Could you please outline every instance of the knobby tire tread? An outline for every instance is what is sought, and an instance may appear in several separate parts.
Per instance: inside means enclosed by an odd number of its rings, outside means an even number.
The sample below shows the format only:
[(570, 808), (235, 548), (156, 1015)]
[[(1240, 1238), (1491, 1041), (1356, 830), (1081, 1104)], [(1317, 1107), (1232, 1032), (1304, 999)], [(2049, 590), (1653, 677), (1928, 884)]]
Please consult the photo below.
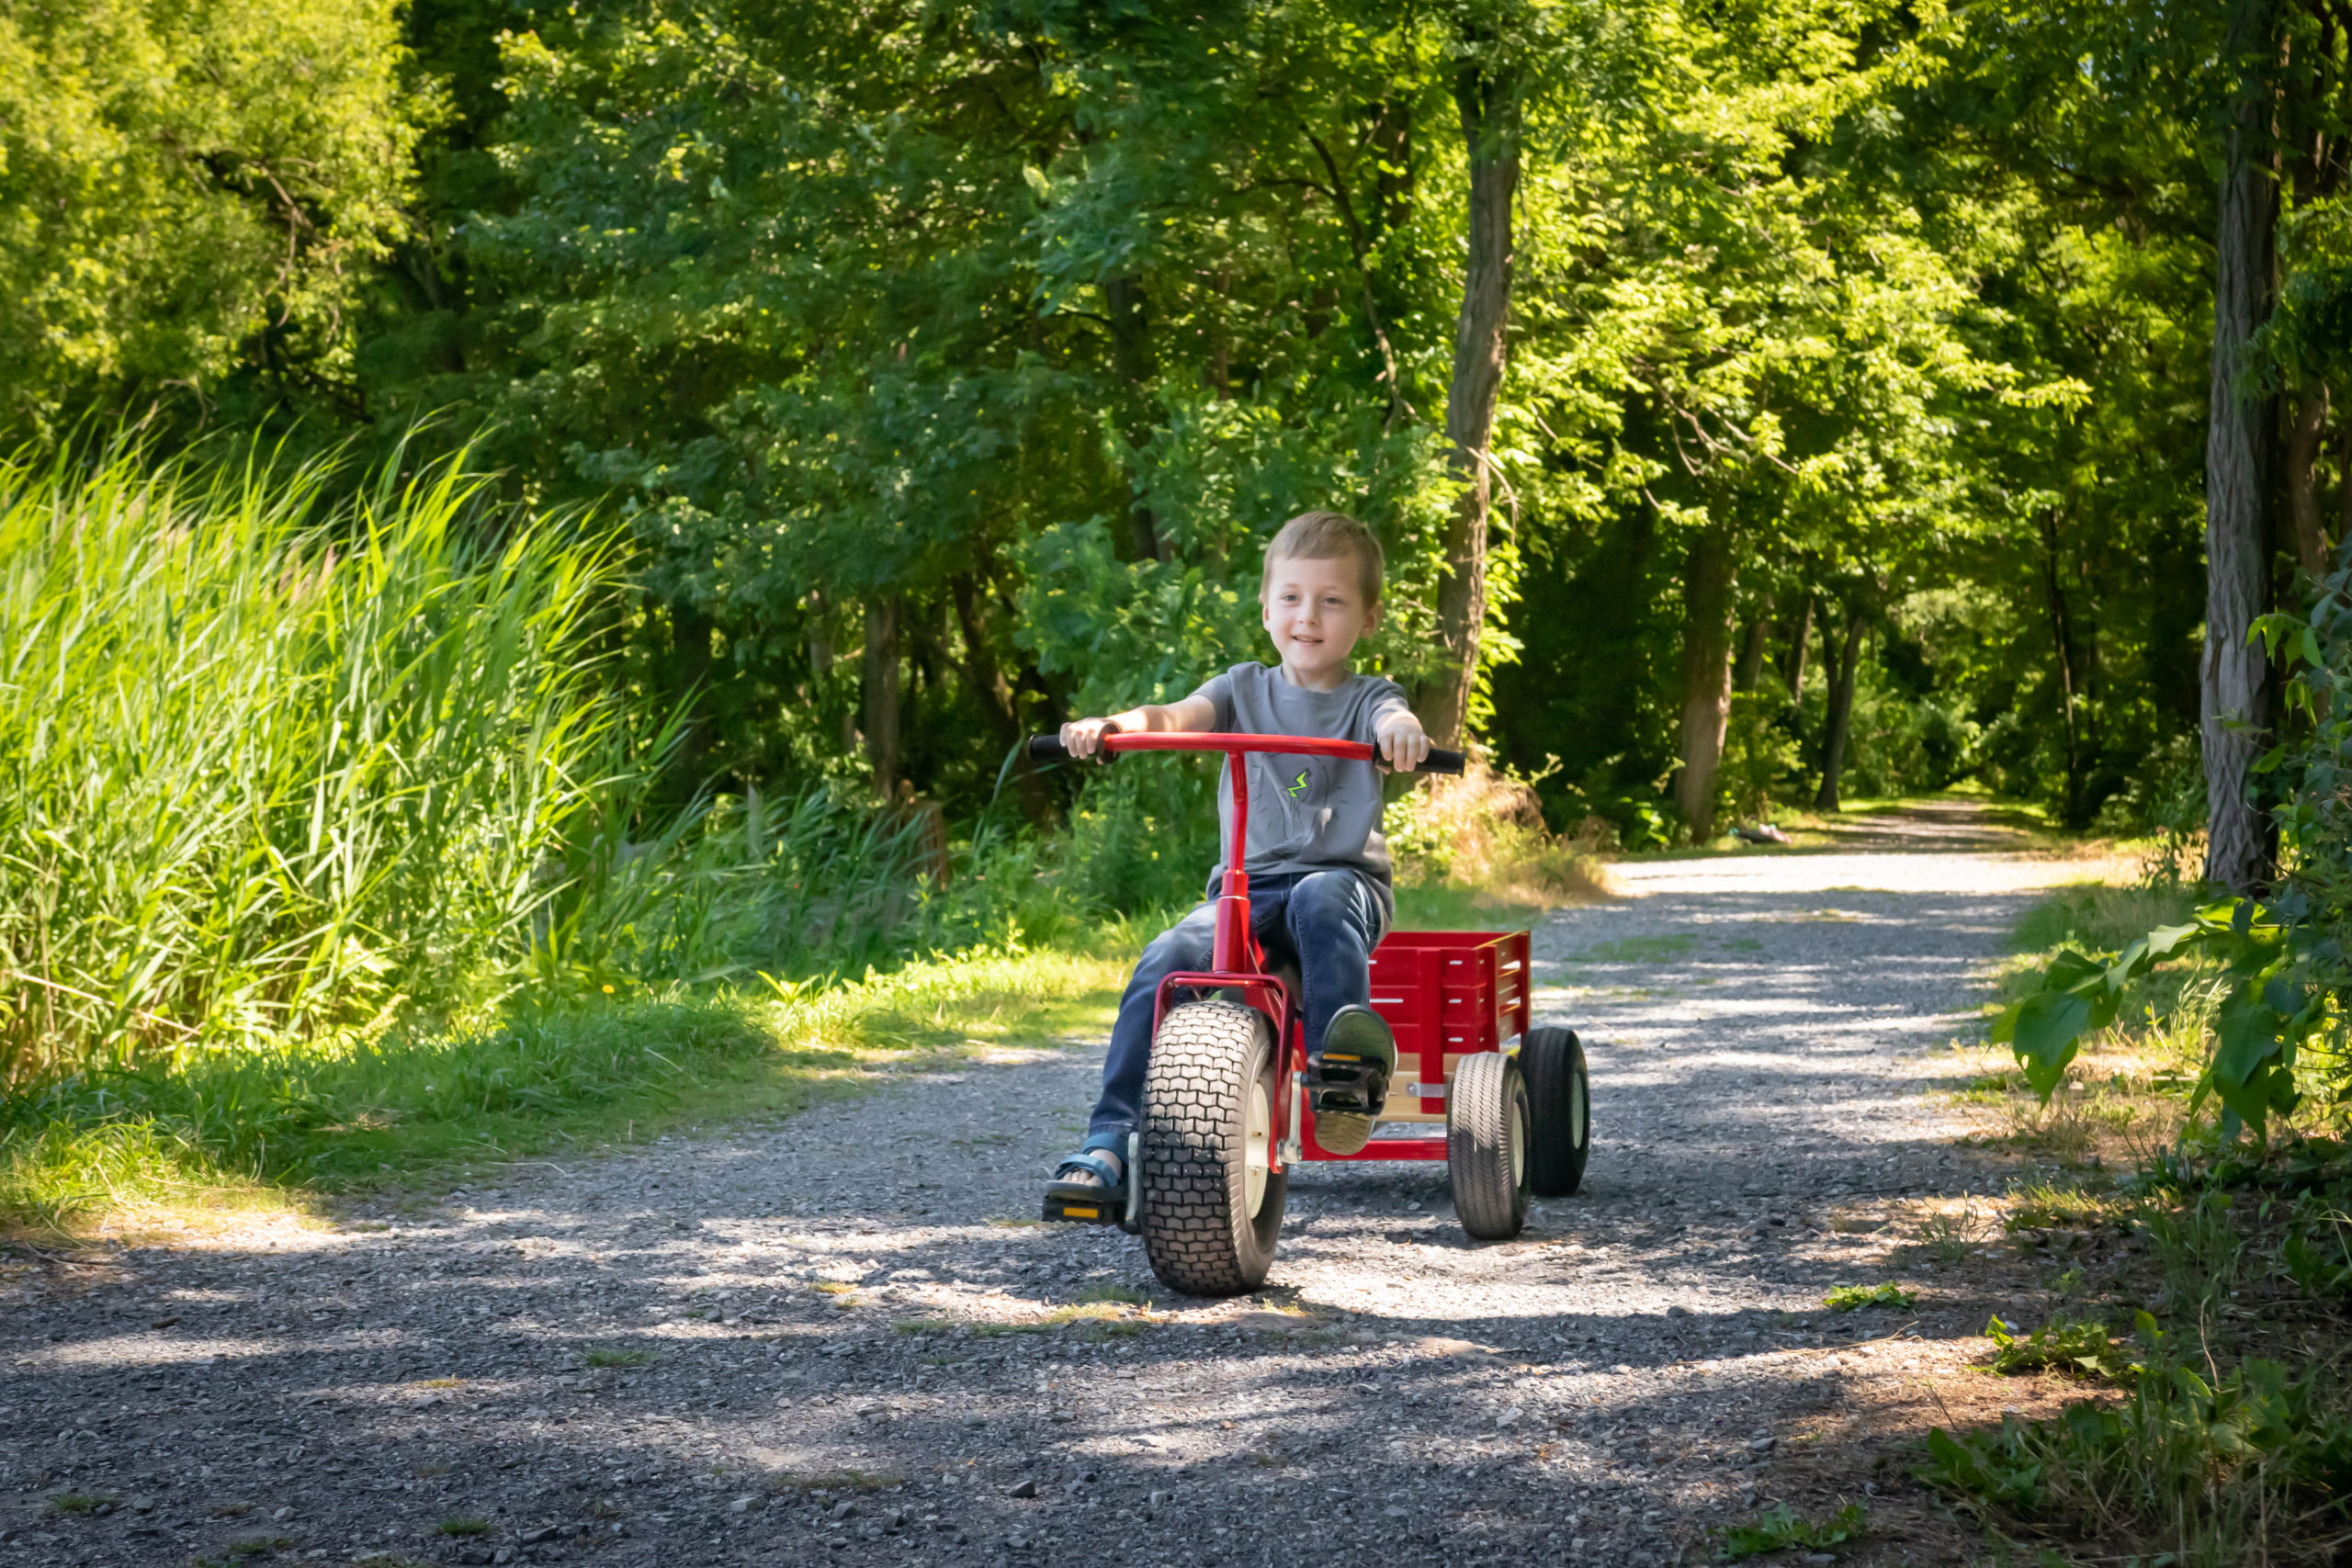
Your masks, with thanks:
[(1258, 1226), (1253, 1227), (1235, 1188), (1251, 1064), (1265, 1062), (1272, 1047), (1261, 1017), (1256, 1010), (1223, 1000), (1182, 1005), (1168, 1013), (1154, 1042), (1145, 1085), (1142, 1165), (1146, 1179), (1141, 1236), (1155, 1274), (1171, 1289), (1191, 1295), (1224, 1297), (1256, 1290), (1264, 1280), (1272, 1258), (1272, 1237), (1259, 1238), (1270, 1214), (1276, 1231), (1284, 1197), (1285, 1177), (1270, 1176)]

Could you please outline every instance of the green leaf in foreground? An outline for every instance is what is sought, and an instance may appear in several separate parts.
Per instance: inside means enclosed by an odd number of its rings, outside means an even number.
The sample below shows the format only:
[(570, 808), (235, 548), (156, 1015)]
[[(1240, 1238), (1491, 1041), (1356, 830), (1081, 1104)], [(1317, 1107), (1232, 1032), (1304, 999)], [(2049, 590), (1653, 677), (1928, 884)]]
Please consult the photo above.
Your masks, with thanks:
[(1783, 1502), (1761, 1514), (1754, 1523), (1730, 1527), (1723, 1531), (1722, 1553), (1724, 1560), (1735, 1561), (1795, 1547), (1821, 1550), (1859, 1540), (1867, 1526), (1866, 1508), (1860, 1503), (1849, 1504), (1820, 1523), (1805, 1519)]
[(1834, 1288), (1824, 1298), (1825, 1305), (1836, 1311), (1846, 1312), (1869, 1307), (1907, 1308), (1916, 1301), (1917, 1292), (1905, 1289), (1891, 1281), (1872, 1286), (1849, 1285)]
[(2095, 1322), (2075, 1322), (2058, 1317), (2023, 1336), (1996, 1316), (1990, 1320), (1984, 1332), (1997, 1348), (1987, 1370), (2007, 1376), (2049, 1369), (2095, 1378), (2120, 1378), (2131, 1371), (2131, 1364), (2104, 1325)]

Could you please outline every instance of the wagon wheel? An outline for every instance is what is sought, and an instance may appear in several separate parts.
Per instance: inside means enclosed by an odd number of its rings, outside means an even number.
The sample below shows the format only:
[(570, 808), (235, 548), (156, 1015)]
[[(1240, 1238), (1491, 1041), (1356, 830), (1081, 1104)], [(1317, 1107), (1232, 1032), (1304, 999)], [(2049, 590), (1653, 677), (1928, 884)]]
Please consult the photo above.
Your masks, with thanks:
[(1285, 1206), (1287, 1174), (1271, 1169), (1276, 1066), (1271, 1032), (1261, 1013), (1233, 1003), (1206, 1000), (1170, 1010), (1156, 1035), (1144, 1089), (1141, 1158), (1143, 1243), (1156, 1275), (1171, 1289), (1193, 1295), (1227, 1296), (1250, 1292), (1262, 1283), (1272, 1263)]
[(1589, 1151), (1590, 1114), (1588, 1066), (1577, 1033), (1565, 1028), (1548, 1027), (1529, 1030), (1518, 1055), (1532, 1114), (1528, 1156), (1529, 1188), (1535, 1196), (1549, 1198), (1574, 1194), (1579, 1188)]
[(1448, 1091), (1448, 1165), (1456, 1212), (1466, 1233), (1478, 1239), (1504, 1239), (1517, 1235), (1523, 1226), (1529, 1198), (1527, 1155), (1532, 1117), (1525, 1081), (1515, 1060), (1499, 1053), (1483, 1052), (1460, 1059)]

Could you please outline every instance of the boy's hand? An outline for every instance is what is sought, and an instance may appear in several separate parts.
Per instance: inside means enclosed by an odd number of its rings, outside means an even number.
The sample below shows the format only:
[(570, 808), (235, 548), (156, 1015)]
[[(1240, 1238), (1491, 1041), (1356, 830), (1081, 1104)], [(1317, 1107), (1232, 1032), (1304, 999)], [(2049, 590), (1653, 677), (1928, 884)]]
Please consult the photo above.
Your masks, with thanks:
[(1378, 725), (1375, 731), (1375, 743), (1391, 768), (1399, 772), (1408, 772), (1417, 768), (1425, 761), (1430, 750), (1430, 740), (1418, 718), (1408, 711), (1390, 716)]
[(1081, 759), (1096, 754), (1100, 750), (1102, 737), (1123, 728), (1114, 719), (1104, 717), (1092, 717), (1065, 723), (1058, 731), (1062, 744), (1072, 757)]

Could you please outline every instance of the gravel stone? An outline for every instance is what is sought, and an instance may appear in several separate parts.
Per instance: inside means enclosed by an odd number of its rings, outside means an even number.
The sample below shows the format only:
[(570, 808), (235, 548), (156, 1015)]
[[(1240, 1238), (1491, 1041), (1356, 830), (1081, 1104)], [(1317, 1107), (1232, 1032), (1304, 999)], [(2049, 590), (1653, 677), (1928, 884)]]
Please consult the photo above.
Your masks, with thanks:
[[(1894, 1327), (1815, 1322), (1826, 1287), (1859, 1278), (1829, 1218), (1839, 1202), (1987, 1190), (1999, 1169), (1951, 1139), (1928, 1051), (1973, 1028), (1973, 983), (2021, 908), (2068, 868), (1999, 847), (1958, 807), (1886, 826), (1871, 851), (1628, 863), (1614, 869), (1629, 897), (1553, 913), (1534, 931), (1538, 1017), (1579, 1030), (1592, 1066), (1594, 1155), (1582, 1192), (1535, 1203), (1519, 1238), (1473, 1245), (1452, 1218), (1442, 1161), (1306, 1165), (1292, 1178), (1292, 1214), (1265, 1288), (1231, 1303), (1172, 1296), (1118, 1231), (1030, 1224), (1051, 1160), (1076, 1145), (1099, 1076), (1102, 1043), (984, 1051), (764, 1126), (510, 1168), (444, 1197), (363, 1203), (325, 1227), (256, 1220), (90, 1259), (0, 1261), (0, 1539), (27, 1568), (220, 1560), (269, 1517), (286, 1561), (593, 1562), (605, 1568), (835, 1561), (849, 1568), (1024, 1563), (1518, 1562), (1695, 1562), (1740, 1508), (1787, 1499), (1814, 1513), (1873, 1479), (1869, 1470), (1802, 1481), (1820, 1446), (1776, 1440), (1852, 1407), (1868, 1357), (1899, 1369), (1923, 1341), (1859, 1345)], [(1911, 1312), (1926, 1339), (1969, 1337), (2012, 1293), (1973, 1302), (1946, 1287)], [(1876, 1474), (1871, 1538), (1841, 1560), (1870, 1564), (1911, 1494), (1894, 1465)], [(69, 1492), (128, 1500), (109, 1516), (58, 1514), (50, 1500)], [(468, 1517), (489, 1531), (452, 1540), (440, 1523)]]

